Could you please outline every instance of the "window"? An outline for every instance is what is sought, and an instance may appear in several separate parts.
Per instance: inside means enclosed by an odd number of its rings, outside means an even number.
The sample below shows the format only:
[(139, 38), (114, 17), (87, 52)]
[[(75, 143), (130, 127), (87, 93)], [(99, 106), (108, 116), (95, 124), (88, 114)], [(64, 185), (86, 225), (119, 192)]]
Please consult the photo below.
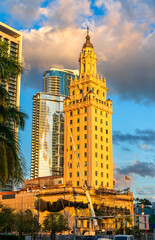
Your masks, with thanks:
[(106, 128), (106, 134), (108, 134), (108, 130)]
[(72, 163), (70, 163), (70, 168), (72, 168)]
[(78, 108), (77, 112), (78, 116), (80, 114), (80, 110)]
[(84, 148), (87, 148), (87, 143), (85, 143), (84, 146)]
[(97, 135), (95, 135), (95, 139), (97, 139)]
[(70, 116), (72, 116), (72, 111), (70, 111)]
[(106, 147), (106, 151), (108, 151), (108, 147)]
[(106, 125), (108, 125), (108, 121), (106, 121)]
[(108, 116), (107, 112), (105, 116), (108, 117)]
[(87, 157), (87, 152), (85, 152), (84, 155), (84, 157)]
[(95, 130), (97, 130), (97, 126), (95, 126)]
[(97, 109), (95, 109), (95, 113), (97, 113)]
[(73, 96), (75, 92), (73, 90)]
[(95, 164), (96, 168), (98, 166), (98, 162), (96, 160)]
[(78, 126), (77, 128), (77, 132), (79, 132), (80, 128)]
[(103, 168), (103, 163), (101, 163), (101, 168)]
[(82, 94), (82, 89), (80, 89), (80, 94)]
[(70, 173), (69, 175), (70, 179), (72, 177), (72, 173)]
[(95, 152), (95, 156), (97, 159), (97, 152)]
[(108, 138), (106, 138), (106, 143), (108, 143)]
[(72, 138), (70, 136), (70, 142), (72, 142)]
[(101, 141), (103, 141), (103, 136), (101, 136)]
[(77, 117), (77, 123), (81, 122), (80, 121), (79, 117), (78, 119)]
[(85, 180), (85, 185), (87, 185), (87, 180)]
[(97, 122), (97, 117), (95, 117), (95, 122)]
[(98, 185), (98, 181), (95, 181), (95, 185), (97, 186)]
[(108, 163), (107, 165), (106, 163), (106, 169), (110, 168), (109, 167)]
[(87, 87), (87, 91), (89, 91), (89, 87)]
[(109, 174), (108, 173), (106, 174), (107, 178), (109, 178)]
[(87, 139), (87, 134), (86, 135), (85, 133), (84, 138)]
[(72, 128), (70, 128), (71, 133), (72, 132)]
[(104, 97), (104, 93), (103, 91), (103, 95)]
[(77, 177), (79, 177), (79, 172), (77, 172)]
[(107, 181), (107, 187), (109, 187), (109, 183)]
[(84, 166), (87, 166), (87, 161), (85, 161), (84, 164)]
[(77, 155), (78, 159), (79, 157), (79, 152)]
[(106, 155), (106, 160), (108, 160), (108, 155)]
[(99, 94), (99, 90), (97, 90), (97, 94)]
[(95, 148), (97, 148), (97, 143), (95, 143)]
[(79, 186), (79, 181), (77, 181), (77, 186)]
[(78, 149), (80, 149), (80, 145), (78, 143), (77, 148)]
[(95, 176), (99, 175), (98, 174), (97, 170), (96, 172), (95, 170)]
[(84, 128), (84, 130), (87, 130), (87, 125), (85, 125)]
[(103, 145), (101, 145), (101, 150), (103, 150)]
[(101, 159), (103, 159), (103, 154), (101, 154)]
[(87, 113), (87, 108), (85, 108), (85, 113)]
[(86, 118), (85, 116), (84, 121), (87, 121), (87, 117)]
[(72, 120), (70, 120), (70, 124), (72, 124)]
[(103, 172), (101, 172), (101, 177), (103, 177)]
[(72, 154), (70, 154), (70, 159), (72, 159)]
[(87, 171), (85, 171), (84, 174), (84, 176), (87, 176)]
[(77, 139), (78, 141), (80, 139), (78, 134)]
[(100, 131), (103, 132), (103, 128), (100, 128)]
[(103, 121), (102, 120), (101, 118), (100, 121), (101, 125)]
[(101, 181), (101, 185), (103, 188), (103, 181)]
[(72, 146), (70, 146), (70, 150), (72, 150)]
[(100, 111), (100, 115), (102, 115), (102, 111)]

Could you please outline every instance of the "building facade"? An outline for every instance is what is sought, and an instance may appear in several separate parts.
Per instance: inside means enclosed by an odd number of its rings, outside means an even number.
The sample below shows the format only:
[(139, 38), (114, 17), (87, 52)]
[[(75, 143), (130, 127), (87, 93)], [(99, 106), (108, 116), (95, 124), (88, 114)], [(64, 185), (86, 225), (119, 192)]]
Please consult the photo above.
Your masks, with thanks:
[[(106, 78), (102, 79), (97, 73), (96, 66), (97, 58), (93, 46), (90, 41), (89, 30), (87, 30), (86, 42), (83, 46), (79, 59), (80, 65), (80, 74), (79, 79), (77, 78), (71, 80), (70, 89), (70, 97), (66, 98), (64, 103), (65, 123), (64, 166), (64, 184), (70, 184), (74, 187), (82, 186), (81, 178), (83, 174), (84, 182), (89, 186), (96, 188), (103, 187), (113, 189), (113, 168), (112, 145), (112, 101), (107, 98)], [(82, 174), (80, 174), (78, 159), (80, 160), (80, 164), (82, 168)], [(76, 154), (74, 154), (73, 141), (76, 147)], [(72, 132), (73, 139), (72, 142), (70, 131)]]
[[(21, 62), (22, 52), (22, 34), (18, 31), (5, 24), (1, 22), (0, 23), (0, 40), (8, 43), (9, 45), (9, 54), (20, 62)], [(20, 95), (20, 87), (21, 75), (20, 75), (16, 78), (10, 78), (9, 83), (5, 82), (4, 81), (3, 85), (7, 90), (9, 92), (10, 98), (10, 105), (19, 107)]]
[(72, 70), (74, 71), (63, 69), (57, 69), (51, 68), (50, 70), (45, 72), (43, 76), (43, 93), (37, 93), (33, 98), (33, 111), (32, 140), (31, 163), (31, 179), (34, 178), (46, 176), (63, 176), (64, 156), (64, 112), (63, 114), (64, 98), (69, 94), (68, 87), (70, 85), (70, 81), (71, 75), (74, 79), (74, 74), (79, 72)]

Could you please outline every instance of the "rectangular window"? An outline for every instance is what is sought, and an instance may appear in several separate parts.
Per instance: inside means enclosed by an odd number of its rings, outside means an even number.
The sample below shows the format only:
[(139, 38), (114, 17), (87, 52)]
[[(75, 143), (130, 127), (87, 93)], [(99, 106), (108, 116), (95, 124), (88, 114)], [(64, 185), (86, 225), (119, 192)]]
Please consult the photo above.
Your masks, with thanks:
[(70, 128), (71, 133), (72, 132), (72, 128)]
[(79, 117), (78, 119), (77, 117), (77, 123), (81, 122), (80, 121)]
[(85, 171), (84, 174), (84, 176), (87, 176), (87, 171)]
[(109, 183), (107, 181), (107, 187), (109, 187)]
[(70, 179), (72, 177), (72, 173), (70, 173), (69, 175)]
[(95, 122), (97, 122), (97, 117), (95, 117)]
[(86, 135), (85, 133), (84, 138), (87, 139), (87, 134)]
[(70, 163), (70, 168), (72, 168), (72, 163)]
[(72, 116), (72, 111), (70, 111), (70, 116)]
[(95, 139), (97, 139), (97, 135), (95, 135)]
[(97, 109), (95, 109), (95, 113), (97, 113)]
[(106, 151), (108, 151), (108, 147), (106, 147)]
[(100, 131), (103, 132), (103, 130), (104, 129), (100, 128)]
[(77, 148), (78, 149), (80, 149), (80, 145), (78, 143)]
[(97, 168), (98, 166), (98, 162), (96, 160), (95, 165)]
[(70, 154), (70, 161), (72, 158), (72, 154)]
[(87, 108), (85, 108), (85, 113), (87, 113)]
[(77, 177), (79, 177), (79, 172), (77, 172)]
[(106, 163), (106, 169), (110, 168), (109, 167), (108, 163), (107, 165)]
[(72, 120), (70, 120), (70, 124), (72, 124)]
[(101, 181), (101, 185), (103, 188), (103, 181)]
[(77, 132), (79, 132), (80, 128), (78, 126), (77, 128)]
[(97, 148), (97, 143), (95, 143), (95, 148)]
[(77, 139), (78, 141), (80, 138), (78, 134)]
[(105, 116), (108, 117), (108, 116), (107, 112)]
[(97, 159), (97, 153), (96, 151), (95, 156)]
[(95, 170), (95, 176), (99, 175), (98, 174), (97, 170), (96, 172)]
[(101, 136), (101, 141), (103, 141), (103, 136)]
[(106, 155), (106, 160), (108, 160), (108, 155)]
[(106, 143), (108, 143), (108, 138), (106, 138)]
[(108, 125), (108, 121), (106, 121), (106, 125)]
[(109, 174), (108, 173), (106, 174), (107, 178), (109, 178)]
[(106, 134), (108, 134), (108, 130), (106, 128)]
[(79, 186), (79, 181), (77, 181), (77, 186)]
[(95, 130), (97, 130), (97, 126), (95, 126)]
[(103, 168), (103, 163), (101, 163), (101, 168)]
[(87, 117), (86, 118), (85, 116), (84, 121), (87, 121)]
[(70, 142), (72, 142), (72, 138), (70, 136)]
[(103, 159), (103, 154), (101, 154), (101, 159)]
[(78, 108), (77, 113), (78, 116), (80, 114), (80, 110)]
[(72, 146), (70, 146), (70, 150), (72, 150)]
[(97, 186), (98, 185), (98, 181), (95, 181), (95, 185)]
[(84, 157), (87, 157), (87, 152), (85, 152), (84, 155)]
[(87, 130), (87, 125), (85, 125), (84, 128), (84, 130)]
[(103, 145), (101, 145), (101, 150), (103, 150)]
[(100, 111), (100, 115), (102, 115), (102, 111)]
[(80, 89), (80, 94), (82, 94), (82, 89)]
[(84, 164), (84, 166), (87, 166), (87, 161), (85, 161)]
[(102, 119), (100, 119), (100, 123), (102, 124)]
[(84, 148), (87, 148), (87, 143), (85, 143), (84, 146)]
[(103, 177), (103, 172), (101, 172), (101, 177)]

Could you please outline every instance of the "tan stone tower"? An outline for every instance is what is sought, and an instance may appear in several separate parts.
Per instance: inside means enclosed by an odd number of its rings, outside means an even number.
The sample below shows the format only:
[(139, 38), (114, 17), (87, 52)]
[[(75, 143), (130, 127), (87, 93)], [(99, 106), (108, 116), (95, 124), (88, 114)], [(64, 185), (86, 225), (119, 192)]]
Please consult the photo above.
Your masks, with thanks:
[(96, 72), (96, 61), (97, 63), (96, 53), (90, 41), (89, 28), (87, 28), (87, 32), (86, 41), (81, 51), (79, 60), (80, 64), (80, 76), (71, 81), (70, 88), (70, 96), (65, 99), (64, 109), (65, 115), (65, 135), (64, 158), (64, 182), (72, 184), (74, 187), (82, 185), (76, 159), (73, 148), (73, 144), (70, 137), (69, 128), (71, 130), (77, 151), (83, 170), (85, 180), (87, 185), (95, 188), (104, 187), (112, 189), (113, 187), (113, 169), (112, 146), (112, 101), (107, 98), (107, 94), (106, 79), (102, 80)]

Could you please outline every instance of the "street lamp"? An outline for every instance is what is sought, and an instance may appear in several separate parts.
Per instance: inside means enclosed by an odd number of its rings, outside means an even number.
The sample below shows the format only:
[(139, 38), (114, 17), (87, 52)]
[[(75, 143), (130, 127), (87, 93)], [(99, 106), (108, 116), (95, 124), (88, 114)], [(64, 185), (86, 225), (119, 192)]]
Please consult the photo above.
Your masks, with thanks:
[[(73, 196), (76, 201), (76, 196), (79, 196), (79, 194), (75, 194), (69, 197), (69, 208), (68, 221), (69, 224), (70, 220), (69, 222), (70, 219), (70, 200)], [(76, 238), (75, 231), (76, 217), (75, 215), (73, 223), (73, 234), (74, 238), (73, 239), (75, 240)], [(75, 201), (74, 200), (74, 202), (75, 202)], [(75, 210), (75, 207), (74, 208)], [(76, 213), (75, 214), (76, 216)], [(70, 227), (70, 224), (69, 225)]]

